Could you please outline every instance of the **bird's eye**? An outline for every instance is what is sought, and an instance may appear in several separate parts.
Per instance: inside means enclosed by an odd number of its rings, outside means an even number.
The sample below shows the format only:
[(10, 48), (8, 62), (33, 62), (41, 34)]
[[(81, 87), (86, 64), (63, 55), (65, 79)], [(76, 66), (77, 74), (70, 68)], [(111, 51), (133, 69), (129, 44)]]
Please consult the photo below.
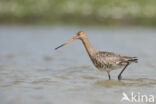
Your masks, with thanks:
[(78, 32), (77, 35), (80, 35), (80, 32)]
[(79, 35), (83, 32), (81, 31), (80, 31), (76, 34)]

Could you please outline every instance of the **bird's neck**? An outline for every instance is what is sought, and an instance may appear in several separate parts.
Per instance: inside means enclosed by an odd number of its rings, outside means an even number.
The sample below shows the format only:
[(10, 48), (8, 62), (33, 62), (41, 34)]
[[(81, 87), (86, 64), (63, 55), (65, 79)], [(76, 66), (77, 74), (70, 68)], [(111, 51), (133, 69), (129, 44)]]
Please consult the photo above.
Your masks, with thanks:
[(91, 56), (96, 52), (95, 50), (90, 43), (87, 37), (85, 37), (81, 39), (86, 49), (86, 50), (90, 57)]

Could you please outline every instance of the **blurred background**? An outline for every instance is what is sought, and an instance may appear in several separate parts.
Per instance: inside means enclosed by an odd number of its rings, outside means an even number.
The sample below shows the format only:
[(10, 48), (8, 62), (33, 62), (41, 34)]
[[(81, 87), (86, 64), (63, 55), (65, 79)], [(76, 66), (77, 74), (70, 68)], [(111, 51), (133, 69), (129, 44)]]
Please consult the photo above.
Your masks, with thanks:
[(91, 25), (95, 26), (95, 25), (116, 26), (126, 25), (141, 26), (156, 26), (156, 1), (154, 0), (101, 0), (0, 0), (0, 23), (6, 23), (11, 24), (15, 23), (36, 24), (68, 24), (87, 25)]
[[(146, 95), (153, 95), (156, 97), (156, 31), (156, 0), (0, 0), (0, 104), (125, 104), (130, 102), (121, 102), (123, 91), (130, 97), (132, 92), (135, 94)], [(108, 51), (127, 56), (135, 56), (139, 58), (139, 63), (131, 65), (124, 71), (121, 82), (116, 79), (121, 70), (122, 69), (111, 71), (112, 80), (109, 81), (106, 73), (98, 71), (93, 65), (89, 58), (81, 41), (75, 41), (63, 47), (56, 51), (53, 49), (55, 48), (73, 37), (78, 31), (84, 31), (95, 49), (103, 51)], [(148, 102), (143, 102), (147, 104)]]

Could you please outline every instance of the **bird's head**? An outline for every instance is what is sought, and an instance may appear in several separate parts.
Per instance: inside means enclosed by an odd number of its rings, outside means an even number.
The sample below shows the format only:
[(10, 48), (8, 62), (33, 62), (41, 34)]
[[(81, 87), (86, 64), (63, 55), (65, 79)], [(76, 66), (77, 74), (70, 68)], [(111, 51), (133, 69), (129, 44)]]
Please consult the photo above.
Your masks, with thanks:
[(81, 31), (79, 32), (72, 38), (76, 40), (77, 39), (81, 39), (85, 37), (86, 37), (85, 33)]
[(77, 39), (82, 39), (86, 37), (85, 33), (81, 31), (79, 32), (70, 40), (61, 45), (56, 48), (55, 49), (55, 50), (71, 42)]

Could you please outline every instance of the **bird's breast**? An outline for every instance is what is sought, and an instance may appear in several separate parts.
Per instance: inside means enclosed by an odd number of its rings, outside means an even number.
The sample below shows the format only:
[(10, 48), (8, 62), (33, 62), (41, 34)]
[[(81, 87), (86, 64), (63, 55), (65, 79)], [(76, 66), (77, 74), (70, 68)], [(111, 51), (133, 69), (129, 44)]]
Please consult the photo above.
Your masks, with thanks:
[(108, 65), (104, 62), (102, 60), (98, 60), (95, 58), (93, 58), (91, 59), (95, 67), (99, 69), (105, 69), (110, 65)]
[(98, 59), (92, 59), (92, 61), (95, 67), (101, 71), (108, 70), (113, 70), (118, 69), (124, 66), (119, 64), (114, 63), (110, 64), (109, 62), (105, 62), (104, 60), (98, 60), (100, 59), (96, 60)]

